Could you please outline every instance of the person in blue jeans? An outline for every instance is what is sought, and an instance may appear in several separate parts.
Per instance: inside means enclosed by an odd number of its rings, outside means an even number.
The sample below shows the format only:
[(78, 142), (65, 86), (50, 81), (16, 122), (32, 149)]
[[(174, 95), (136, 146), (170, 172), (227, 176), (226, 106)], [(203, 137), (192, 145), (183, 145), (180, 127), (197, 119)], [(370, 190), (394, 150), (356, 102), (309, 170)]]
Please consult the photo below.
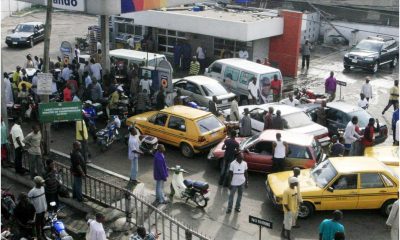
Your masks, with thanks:
[(333, 213), (333, 218), (331, 219), (326, 219), (322, 221), (319, 227), (319, 240), (334, 240), (336, 235), (340, 235), (337, 233), (342, 233), (343, 236), (345, 231), (344, 226), (340, 223), (339, 222), (343, 217), (343, 213), (339, 210), (335, 210)]
[(165, 198), (163, 190), (164, 188), (164, 182), (166, 182), (168, 175), (168, 171), (167, 167), (164, 153), (165, 149), (164, 145), (160, 144), (158, 144), (156, 153), (154, 155), (154, 168), (153, 174), (154, 178), (156, 181), (156, 203), (163, 204), (167, 203), (166, 199)]
[(243, 159), (243, 153), (238, 153), (236, 159), (230, 165), (229, 170), (230, 194), (229, 196), (227, 214), (231, 213), (233, 205), (234, 196), (237, 191), (238, 193), (237, 199), (236, 202), (235, 209), (236, 213), (241, 211), (240, 207), (243, 190), (244, 186), (246, 189), (248, 186), (248, 175), (247, 171), (248, 169), (247, 164)]
[(129, 129), (130, 134), (128, 142), (128, 158), (131, 162), (131, 166), (130, 181), (131, 182), (135, 185), (139, 183), (137, 179), (138, 167), (138, 162), (139, 154), (144, 154), (140, 151), (139, 146), (139, 141), (136, 130), (133, 126)]
[(71, 172), (73, 176), (73, 198), (80, 202), (85, 201), (83, 197), (82, 190), (82, 181), (83, 179), (86, 175), (86, 163), (81, 153), (81, 144), (78, 140), (73, 143), (73, 149), (71, 153), (70, 152), (71, 166)]

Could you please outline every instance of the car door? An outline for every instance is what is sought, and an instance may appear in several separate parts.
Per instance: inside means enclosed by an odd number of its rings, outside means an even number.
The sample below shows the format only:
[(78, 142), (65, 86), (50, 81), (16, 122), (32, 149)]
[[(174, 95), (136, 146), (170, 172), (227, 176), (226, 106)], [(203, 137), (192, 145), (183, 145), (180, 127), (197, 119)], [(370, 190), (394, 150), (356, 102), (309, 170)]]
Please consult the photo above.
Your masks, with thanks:
[[(359, 199), (357, 209), (373, 209), (380, 208), (386, 199), (387, 195), (394, 192), (390, 190), (393, 189), (394, 183), (390, 181), (390, 179), (383, 175), (377, 172), (372, 173), (360, 173), (360, 186)], [(389, 185), (385, 185), (384, 178), (386, 178), (385, 181)]]
[(321, 210), (352, 209), (356, 209), (358, 201), (358, 174), (343, 174), (336, 177), (327, 187), (324, 191), (321, 202)]
[(44, 32), (45, 28), (44, 30), (44, 26), (45, 25), (41, 24), (39, 26), (39, 39), (44, 40)]
[(382, 46), (382, 48), (380, 52), (380, 63), (381, 65), (386, 63), (390, 61), (391, 59), (391, 55), (389, 49), (389, 48), (392, 43), (392, 41), (386, 41)]
[(250, 111), (251, 124), (252, 128), (252, 133), (255, 134), (259, 133), (264, 130), (264, 125), (263, 114), (264, 110), (259, 108), (254, 108), (254, 109)]
[(168, 114), (164, 113), (157, 113), (156, 115), (150, 118), (148, 126), (144, 131), (144, 134), (146, 134), (157, 137), (161, 141), (169, 143), (168, 136), (166, 132), (166, 125), (168, 118)]
[(40, 40), (40, 31), (39, 33), (40, 28), (38, 24), (36, 24), (35, 26), (34, 24), (34, 29), (33, 36), (34, 42), (36, 42)]
[(167, 127), (168, 135), (168, 143), (177, 146), (185, 139), (188, 141), (191, 139), (186, 139), (187, 135), (186, 133), (187, 131), (187, 125), (185, 119), (182, 118), (177, 116), (171, 115), (169, 118)]
[(208, 99), (203, 96), (203, 94), (200, 89), (200, 86), (192, 82), (188, 81), (186, 85), (186, 90), (192, 94), (190, 95), (189, 95), (193, 101), (194, 101), (200, 105), (206, 107), (208, 107)]
[(249, 169), (256, 171), (267, 172), (271, 172), (272, 168), (272, 142), (264, 141), (260, 141), (251, 146), (244, 151), (244, 158), (248, 165)]
[(222, 66), (223, 68), (222, 64), (218, 63), (215, 63), (211, 65), (209, 69), (208, 68), (209, 73), (205, 75), (212, 77), (210, 78), (213, 78), (219, 80), (221, 83), (222, 81)]

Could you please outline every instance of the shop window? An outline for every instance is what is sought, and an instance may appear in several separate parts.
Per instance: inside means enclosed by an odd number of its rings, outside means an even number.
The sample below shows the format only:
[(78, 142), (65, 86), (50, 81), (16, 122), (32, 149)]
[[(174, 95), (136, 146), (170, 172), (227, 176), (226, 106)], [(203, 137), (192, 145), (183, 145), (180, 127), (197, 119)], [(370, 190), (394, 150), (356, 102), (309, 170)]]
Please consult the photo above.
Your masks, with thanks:
[(158, 29), (157, 36), (158, 52), (163, 53), (169, 55), (173, 55), (174, 46), (180, 41), (185, 40), (186, 40), (185, 35), (186, 34), (182, 32), (172, 31), (164, 29)]

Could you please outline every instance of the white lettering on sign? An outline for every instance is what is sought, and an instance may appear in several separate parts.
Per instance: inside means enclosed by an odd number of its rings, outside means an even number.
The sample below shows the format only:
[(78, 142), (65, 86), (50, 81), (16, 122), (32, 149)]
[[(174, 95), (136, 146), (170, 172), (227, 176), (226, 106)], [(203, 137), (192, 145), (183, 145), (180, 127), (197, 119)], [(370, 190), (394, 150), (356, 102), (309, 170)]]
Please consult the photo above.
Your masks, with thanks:
[(53, 7), (67, 10), (78, 11), (85, 11), (85, 1), (83, 0), (53, 0)]
[(52, 93), (52, 85), (53, 75), (50, 73), (39, 73), (37, 74), (38, 78), (37, 89), (37, 94), (40, 95), (51, 95)]

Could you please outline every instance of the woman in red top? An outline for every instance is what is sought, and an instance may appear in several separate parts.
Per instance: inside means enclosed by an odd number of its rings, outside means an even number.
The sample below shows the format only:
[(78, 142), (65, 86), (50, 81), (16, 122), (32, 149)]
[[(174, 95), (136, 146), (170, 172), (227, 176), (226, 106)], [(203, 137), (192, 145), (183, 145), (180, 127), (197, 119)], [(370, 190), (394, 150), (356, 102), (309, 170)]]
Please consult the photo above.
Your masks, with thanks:
[[(362, 146), (363, 148), (361, 153), (363, 154), (365, 147), (372, 146), (374, 142), (374, 137), (375, 129), (374, 125), (375, 123), (375, 119), (370, 117), (368, 125), (366, 126), (364, 131), (364, 135), (362, 139)], [(378, 127), (379, 129), (379, 122), (377, 122)]]
[(71, 102), (72, 100), (72, 93), (70, 84), (67, 84), (66, 88), (63, 91), (63, 96), (64, 102)]

